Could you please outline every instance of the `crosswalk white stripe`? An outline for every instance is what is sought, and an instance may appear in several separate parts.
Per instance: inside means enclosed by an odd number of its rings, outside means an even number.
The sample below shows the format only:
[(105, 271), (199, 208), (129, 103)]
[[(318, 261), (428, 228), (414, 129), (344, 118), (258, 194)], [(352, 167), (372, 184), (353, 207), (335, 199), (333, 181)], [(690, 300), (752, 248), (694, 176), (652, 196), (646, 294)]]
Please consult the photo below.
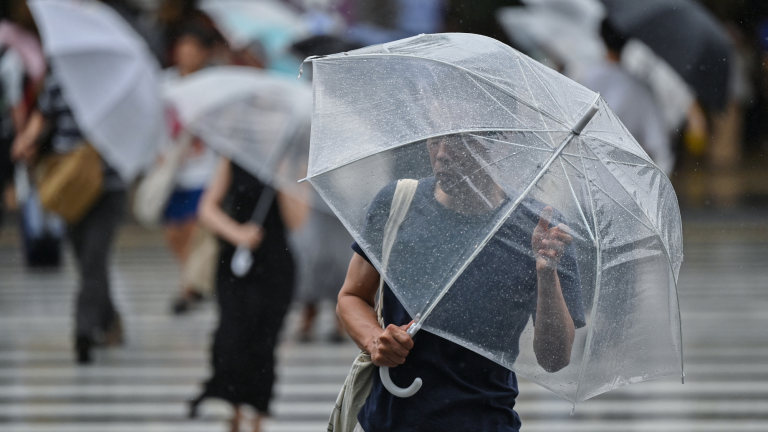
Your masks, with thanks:
[[(749, 400), (645, 400), (628, 402), (624, 400), (615, 400), (587, 401), (577, 405), (576, 412), (585, 417), (610, 415), (643, 416), (651, 415), (656, 418), (667, 416), (685, 417), (690, 416), (735, 417), (758, 413), (768, 413), (768, 400), (759, 401)], [(186, 405), (181, 402), (146, 402), (113, 403), (76, 402), (78, 403), (3, 403), (0, 407), (0, 419), (47, 418), (65, 419), (114, 416), (122, 418), (137, 417), (180, 419), (186, 415)], [(328, 416), (333, 408), (334, 399), (321, 402), (292, 402), (279, 400), (274, 403), (272, 412), (276, 418), (287, 417), (319, 417)], [(538, 416), (567, 415), (571, 410), (570, 404), (561, 400), (533, 400), (521, 399), (516, 405), (516, 409), (528, 416)], [(226, 416), (229, 412), (228, 406), (221, 404), (207, 404), (202, 411), (204, 416)]]
[[(81, 397), (118, 397), (187, 398), (197, 393), (200, 389), (199, 385), (187, 384), (110, 384), (69, 384), (65, 385), (37, 384), (33, 386), (17, 384), (8, 385), (0, 387), (0, 399), (32, 399), (37, 400), (63, 399)], [(611, 393), (611, 398), (624, 398), (622, 397), (665, 399), (676, 397), (685, 397), (694, 399), (707, 398), (735, 398), (768, 399), (768, 386), (761, 382), (749, 381), (737, 381), (733, 382), (690, 382), (682, 385), (678, 382), (649, 382), (620, 388)], [(330, 399), (334, 399), (341, 386), (337, 381), (330, 383), (277, 383), (275, 390), (277, 397), (311, 397), (324, 396)], [(552, 396), (551, 392), (533, 383), (521, 380), (519, 385), (522, 399)]]

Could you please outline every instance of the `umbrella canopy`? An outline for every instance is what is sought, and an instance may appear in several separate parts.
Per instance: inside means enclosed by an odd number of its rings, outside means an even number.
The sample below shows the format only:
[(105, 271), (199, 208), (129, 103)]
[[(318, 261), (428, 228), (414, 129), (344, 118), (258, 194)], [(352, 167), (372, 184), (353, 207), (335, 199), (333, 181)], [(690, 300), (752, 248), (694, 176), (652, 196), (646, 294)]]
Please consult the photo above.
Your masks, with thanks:
[(673, 67), (694, 90), (697, 96), (704, 106), (715, 111), (723, 111), (726, 105), (728, 96), (727, 92), (732, 51), (732, 45), (724, 28), (704, 7), (692, 0), (602, 0), (606, 7), (609, 19), (616, 29), (629, 37), (637, 38), (646, 44)]
[(80, 128), (105, 160), (127, 181), (131, 181), (141, 170), (154, 160), (157, 146), (164, 140), (163, 107), (157, 80), (159, 67), (143, 40), (114, 10), (99, 2), (60, 0), (32, 0), (29, 4), (41, 34), (44, 50), (50, 59), (55, 73)]
[[(681, 331), (676, 285), (682, 257), (681, 223), (676, 197), (668, 179), (650, 160), (600, 96), (497, 41), (482, 36), (463, 34), (437, 34), (420, 36), (313, 60), (314, 108), (308, 178), (357, 241), (419, 327), (461, 345), (515, 371), (575, 403), (626, 384), (682, 372)], [(534, 338), (537, 311), (536, 264), (533, 235), (541, 218), (566, 225), (573, 238), (557, 268), (562, 294), (576, 329), (568, 365), (556, 371), (535, 355)], [(384, 239), (397, 179), (418, 179), (415, 195), (384, 260)]]
[(297, 181), (306, 173), (312, 91), (307, 84), (292, 79), (280, 77), (253, 68), (236, 66), (220, 66), (205, 69), (182, 78), (166, 86), (163, 94), (176, 110), (183, 125), (215, 150), (236, 162), (264, 182), (289, 192), (297, 190)]
[(298, 62), (289, 52), (290, 44), (309, 36), (308, 27), (299, 13), (283, 2), (276, 0), (204, 0), (200, 5), (201, 9), (213, 19), (217, 27), (234, 48), (239, 49), (248, 46), (251, 42), (258, 41), (264, 48), (267, 55), (269, 68), (293, 75), (298, 67)]

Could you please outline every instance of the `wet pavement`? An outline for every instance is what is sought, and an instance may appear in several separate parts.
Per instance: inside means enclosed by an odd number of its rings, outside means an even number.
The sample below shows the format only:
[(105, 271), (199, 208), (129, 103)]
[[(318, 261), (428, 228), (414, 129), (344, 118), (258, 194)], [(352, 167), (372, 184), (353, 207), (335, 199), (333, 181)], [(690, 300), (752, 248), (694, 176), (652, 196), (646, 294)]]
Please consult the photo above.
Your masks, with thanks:
[[(227, 405), (211, 401), (203, 405), (200, 420), (186, 420), (185, 400), (195, 395), (207, 373), (207, 351), (216, 316), (211, 304), (187, 316), (173, 317), (167, 312), (178, 272), (159, 235), (128, 224), (121, 230), (112, 270), (115, 299), (122, 313), (128, 341), (124, 347), (97, 352), (95, 365), (77, 368), (71, 359), (71, 310), (76, 277), (70, 253), (60, 270), (34, 271), (23, 268), (16, 232), (6, 226), (0, 236), (0, 432), (226, 431)], [(605, 431), (708, 432), (768, 431), (768, 220), (758, 216), (711, 217), (693, 214), (685, 217), (685, 258), (680, 277), (680, 300), (682, 310), (687, 384), (675, 377), (632, 385), (597, 397), (578, 405), (574, 416), (570, 416), (571, 404), (522, 379), (517, 408), (524, 421), (523, 431), (601, 432)], [(329, 412), (357, 349), (352, 343), (334, 344), (320, 341), (302, 344), (295, 341), (296, 310), (290, 314), (279, 352), (280, 368), (273, 416), (266, 425), (266, 431), (325, 431)], [(330, 309), (321, 323), (321, 331), (330, 327)]]

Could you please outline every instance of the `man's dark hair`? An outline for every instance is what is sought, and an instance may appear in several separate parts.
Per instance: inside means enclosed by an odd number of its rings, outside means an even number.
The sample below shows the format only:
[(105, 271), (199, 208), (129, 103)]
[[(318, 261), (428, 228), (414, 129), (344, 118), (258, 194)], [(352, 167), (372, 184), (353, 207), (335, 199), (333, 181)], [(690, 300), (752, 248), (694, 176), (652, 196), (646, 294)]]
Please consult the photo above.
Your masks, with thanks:
[(604, 19), (601, 25), (600, 34), (606, 46), (609, 50), (620, 54), (628, 39), (625, 35), (618, 31), (608, 19)]

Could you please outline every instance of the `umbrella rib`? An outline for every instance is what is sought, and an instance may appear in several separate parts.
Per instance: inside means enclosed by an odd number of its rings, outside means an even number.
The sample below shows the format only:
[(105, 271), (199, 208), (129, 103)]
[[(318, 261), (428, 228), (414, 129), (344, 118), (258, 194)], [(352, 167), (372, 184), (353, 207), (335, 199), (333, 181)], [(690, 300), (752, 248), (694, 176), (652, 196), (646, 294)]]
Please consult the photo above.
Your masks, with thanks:
[(575, 134), (571, 133), (553, 153), (525, 190), (519, 196), (502, 218), (500, 218), (486, 236), (484, 240), (477, 246), (471, 255), (451, 278), (445, 287), (435, 299), (424, 313), (418, 320), (418, 322), (423, 322), (439, 303), (443, 296), (447, 293), (458, 278), (495, 234), (501, 226), (517, 208), (544, 175), (554, 161), (572, 140)]
[(579, 393), (584, 374), (589, 358), (590, 349), (593, 337), (594, 321), (594, 317), (596, 313), (600, 292), (602, 272), (601, 273), (602, 261), (602, 253), (601, 249), (597, 218), (597, 214), (594, 207), (594, 200), (589, 185), (592, 181), (589, 178), (585, 162), (583, 157), (582, 144), (578, 142), (580, 156), (585, 177), (587, 180), (587, 191), (593, 218), (595, 239), (596, 257), (596, 267), (595, 292), (593, 297), (592, 312), (593, 318), (587, 336), (584, 353), (577, 383), (576, 391), (573, 402), (572, 415), (578, 401)]
[[(377, 53), (375, 54), (368, 54), (339, 57), (326, 57), (321, 60), (349, 60), (369, 58), (388, 57), (400, 57), (411, 58), (430, 61), (442, 64), (462, 71), (483, 81), (536, 112), (545, 115), (557, 123), (567, 127), (564, 122), (558, 119), (553, 115), (523, 100), (506, 89), (487, 78), (475, 72), (458, 65), (432, 58), (406, 54), (392, 53)], [(313, 59), (312, 62), (322, 59)]]
[(560, 111), (560, 112), (564, 118), (568, 118), (567, 117), (563, 109), (560, 105), (557, 100), (551, 92), (547, 85), (542, 81), (539, 75), (533, 69), (527, 59), (524, 63), (545, 89), (551, 98), (554, 103)]
[[(471, 75), (467, 77), (474, 82), (477, 86), (479, 88), (488, 95), (492, 99), (501, 107), (519, 122), (524, 123), (519, 117), (510, 111), (507, 107), (502, 104), (492, 95), (484, 88), (483, 88)], [(534, 132), (533, 134), (543, 142), (543, 143), (548, 145), (544, 139)]]
[[(625, 187), (624, 184), (611, 174), (617, 182), (630, 198), (638, 207), (641, 211), (646, 217), (649, 221), (651, 220), (650, 216), (644, 208)], [(656, 232), (660, 240), (662, 240), (662, 245), (664, 249), (671, 266), (671, 259), (666, 245), (663, 241), (660, 232), (652, 225), (651, 229)], [(610, 171), (604, 160), (597, 159), (606, 169), (610, 174)], [(627, 174), (623, 171), (622, 169), (622, 173)]]
[[(658, 231), (653, 228), (654, 227), (649, 226), (641, 219), (636, 215), (630, 211), (623, 205), (620, 203), (612, 196), (595, 182), (587, 177), (587, 180), (591, 183), (602, 192), (610, 199), (631, 215), (636, 219), (644, 226), (648, 229), (657, 233), (658, 236)], [(660, 240), (661, 238), (660, 234), (659, 236)], [(629, 194), (629, 192), (626, 193)]]
[(484, 137), (479, 135), (469, 134), (471, 136), (475, 138), (502, 143), (534, 150), (542, 151), (552, 153), (554, 149), (546, 148), (547, 149), (531, 146), (527, 146), (523, 144), (515, 143), (501, 140), (487, 137)]
[(595, 238), (590, 228), (575, 192), (575, 191), (566, 170), (565, 164), (563, 162), (563, 158), (559, 158), (559, 161), (564, 174), (577, 207), (587, 230), (590, 236), (594, 244)]
[[(620, 164), (628, 166), (644, 167), (649, 168), (653, 168), (653, 167), (646, 164), (641, 164), (626, 162), (618, 161), (608, 158), (605, 159), (608, 160), (612, 162), (613, 163)], [(579, 157), (578, 155), (563, 152), (563, 155), (566, 156)], [(586, 158), (584, 159), (597, 161), (599, 159), (595, 158), (585, 157)]]
[[(536, 101), (536, 99), (525, 74), (522, 74), (523, 78), (523, 79), (530, 94), (532, 98)], [(549, 144), (553, 147), (554, 147), (554, 141), (550, 140), (553, 141)], [(519, 57), (517, 59), (518, 63), (521, 61)], [(543, 120), (542, 116), (541, 118), (541, 112), (540, 115), (541, 120)]]
[[(620, 147), (604, 139), (587, 134), (584, 135), (584, 136), (591, 139), (594, 139), (612, 147), (617, 149), (634, 155), (639, 157), (643, 159), (641, 156), (625, 148)], [(650, 163), (651, 162), (655, 168), (660, 170), (651, 159)]]
[[(389, 151), (412, 144), (432, 138), (454, 134), (468, 133), (467, 134), (482, 132), (523, 132), (528, 133), (533, 131), (529, 130), (515, 129), (503, 129), (495, 128), (493, 129), (471, 129), (448, 131), (425, 136), (384, 149), (383, 151)], [(355, 157), (350, 160), (333, 167), (324, 169), (324, 170), (306, 177), (306, 178), (299, 181), (302, 182), (308, 179), (313, 178), (344, 167), (367, 158), (381, 153), (383, 150), (377, 149), (376, 151), (368, 153)], [(540, 130), (537, 132), (557, 132), (562, 133), (565, 131), (559, 130)]]

